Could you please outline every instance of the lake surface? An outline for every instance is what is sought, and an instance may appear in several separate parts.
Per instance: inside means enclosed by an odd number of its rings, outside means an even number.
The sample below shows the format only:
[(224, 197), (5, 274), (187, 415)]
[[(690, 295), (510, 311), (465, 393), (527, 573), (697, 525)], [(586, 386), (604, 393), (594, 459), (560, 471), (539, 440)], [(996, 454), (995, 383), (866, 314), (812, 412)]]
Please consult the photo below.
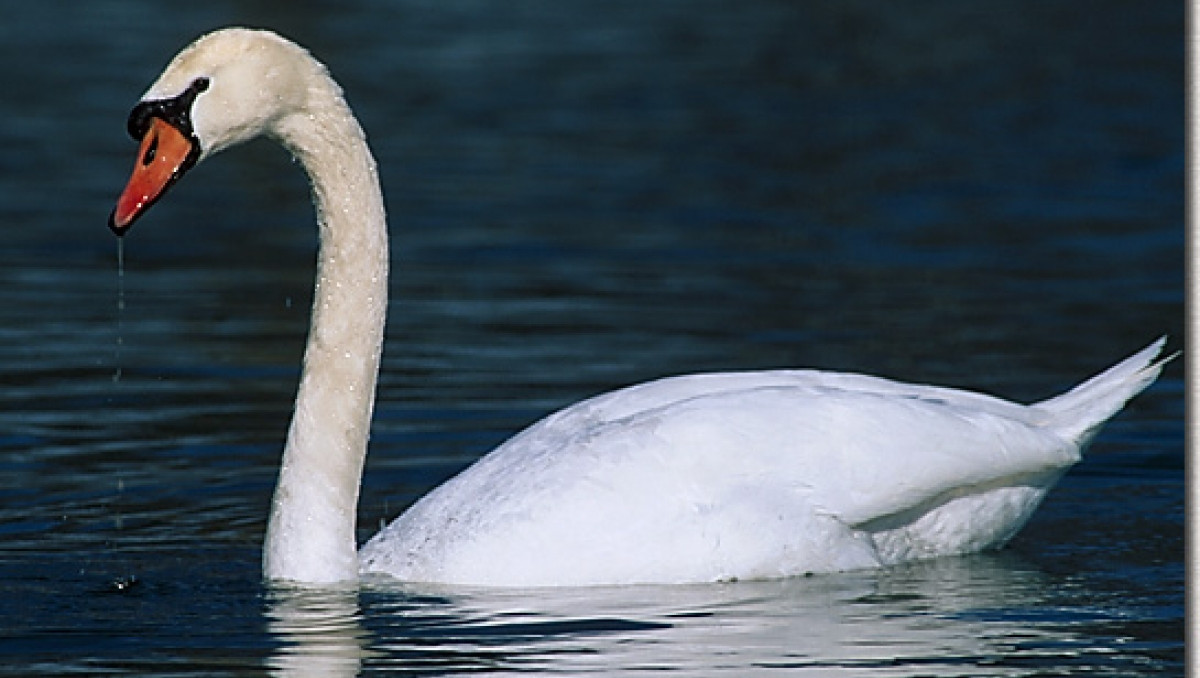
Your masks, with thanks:
[(461, 673), (896, 676), (1182, 675), (1184, 668), (1184, 394), (1182, 358), (1108, 426), (1007, 550), (871, 572), (703, 586), (497, 591), (417, 587), (381, 580), (319, 593), (266, 587), (259, 578), (259, 549), (307, 325), (315, 235), (304, 177), (282, 151), (259, 141), (200, 166), (126, 238), (124, 278), (105, 221), (135, 157), (125, 115), (176, 50), (204, 31), (233, 22), (273, 27), (309, 46), (343, 84), (379, 159), (392, 225), (394, 277), (384, 367), (360, 510), (360, 539), (499, 442), (548, 412), (594, 393), (671, 373), (795, 366), (867, 372), (1032, 400), (1054, 395), (1167, 333), (1183, 347), (1183, 7), (1181, 3), (658, 2), (86, 2), (14, 3), (0, 28), (0, 165), (0, 377), (0, 675), (428, 675)]

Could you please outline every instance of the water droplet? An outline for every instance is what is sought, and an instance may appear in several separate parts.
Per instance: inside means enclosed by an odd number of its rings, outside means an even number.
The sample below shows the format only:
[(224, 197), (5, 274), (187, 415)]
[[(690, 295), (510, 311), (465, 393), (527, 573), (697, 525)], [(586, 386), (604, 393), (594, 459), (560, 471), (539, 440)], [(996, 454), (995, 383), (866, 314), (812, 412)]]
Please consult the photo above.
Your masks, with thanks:
[(111, 582), (111, 590), (118, 592), (126, 592), (132, 589), (140, 583), (140, 581), (136, 575), (128, 575), (126, 576), (118, 577)]
[(117, 277), (118, 281), (117, 302), (116, 339), (114, 353), (114, 360), (115, 368), (112, 378), (114, 384), (121, 382), (123, 369), (122, 362), (123, 334), (123, 318), (125, 307), (125, 285), (124, 238), (117, 238)]

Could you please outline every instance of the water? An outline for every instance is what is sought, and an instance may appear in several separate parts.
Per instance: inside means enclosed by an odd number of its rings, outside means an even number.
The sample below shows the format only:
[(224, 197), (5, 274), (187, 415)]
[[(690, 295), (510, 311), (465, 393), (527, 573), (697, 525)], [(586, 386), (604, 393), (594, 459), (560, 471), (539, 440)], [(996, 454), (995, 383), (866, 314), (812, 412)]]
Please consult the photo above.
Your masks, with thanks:
[(393, 225), (393, 298), (382, 382), (360, 513), (360, 538), (492, 446), (546, 412), (597, 391), (674, 372), (806, 365), (974, 388), (1021, 400), (1049, 396), (1167, 333), (1183, 342), (1182, 5), (1170, 3), (947, 3), (587, 2), (58, 3), (17, 3), (0, 26), (2, 140), (0, 334), (0, 674), (312, 675), (482, 673), (905, 675), (1180, 675), (1183, 671), (1183, 361), (1114, 421), (1006, 551), (880, 571), (763, 583), (554, 591), (433, 590), (381, 581), (322, 593), (269, 589), (258, 580), (259, 546), (306, 327), (315, 234), (304, 179), (283, 153), (261, 142), (200, 166), (127, 237), (123, 283), (105, 221), (136, 150), (123, 131), (126, 112), (173, 53), (200, 32), (229, 22), (272, 26), (302, 41), (331, 66), (361, 117), (379, 159)]

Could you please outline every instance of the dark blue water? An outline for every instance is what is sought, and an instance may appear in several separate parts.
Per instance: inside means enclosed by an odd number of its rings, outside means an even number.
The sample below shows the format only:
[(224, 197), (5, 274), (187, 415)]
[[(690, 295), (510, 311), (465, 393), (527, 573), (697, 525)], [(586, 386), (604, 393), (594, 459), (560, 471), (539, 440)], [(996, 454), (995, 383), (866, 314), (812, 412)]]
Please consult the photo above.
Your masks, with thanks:
[(509, 672), (718, 675), (909, 676), (1181, 675), (1183, 671), (1184, 396), (1182, 359), (1115, 420), (1006, 551), (886, 570), (777, 582), (678, 587), (505, 592), (405, 587), (382, 581), (321, 593), (268, 589), (258, 579), (259, 546), (307, 324), (315, 236), (304, 178), (282, 151), (259, 142), (200, 166), (126, 238), (125, 312), (117, 313), (116, 245), (104, 222), (134, 158), (124, 116), (174, 52), (201, 32), (231, 22), (273, 27), (305, 44), (330, 65), (362, 119), (380, 163), (392, 222), (394, 275), (385, 362), (360, 514), (361, 538), (492, 446), (546, 412), (598, 391), (675, 372), (806, 365), (966, 387), (1024, 400), (1051, 396), (1166, 333), (1183, 342), (1183, 8), (1181, 3), (635, 2), (48, 2), (8, 6), (0, 30), (0, 225), (0, 674), (323, 675)]

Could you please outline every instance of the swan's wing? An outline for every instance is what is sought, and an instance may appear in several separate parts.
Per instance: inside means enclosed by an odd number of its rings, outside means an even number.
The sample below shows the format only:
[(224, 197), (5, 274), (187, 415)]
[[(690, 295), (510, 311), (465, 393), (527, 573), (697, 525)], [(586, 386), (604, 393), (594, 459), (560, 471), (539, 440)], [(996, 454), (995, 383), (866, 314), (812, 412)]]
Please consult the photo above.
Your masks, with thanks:
[(952, 406), (1036, 425), (1044, 424), (1049, 418), (1049, 414), (1035, 407), (1026, 406), (981, 393), (951, 388), (906, 383), (868, 375), (807, 370), (772, 370), (760, 371), (708, 373), (668, 377), (635, 385), (598, 395), (552, 414), (536, 424), (543, 432), (555, 430), (565, 433), (613, 421), (622, 420), (637, 414), (695, 398), (731, 394), (734, 400), (738, 393), (763, 388), (791, 389), (802, 394), (810, 390), (838, 393), (849, 397), (876, 395)]
[(364, 567), (416, 578), (469, 581), (622, 581), (695, 581), (731, 573), (737, 576), (870, 566), (876, 556), (861, 540), (860, 526), (911, 511), (943, 497), (1068, 466), (1079, 457), (1073, 445), (1027, 422), (1021, 406), (984, 401), (1002, 411), (1012, 408), (1023, 416), (1011, 418), (921, 391), (850, 390), (786, 373), (760, 373), (754, 376), (679, 379), (650, 388), (637, 387), (581, 403), (536, 423), (427, 496), (363, 548)]
[(621, 447), (653, 450), (672, 459), (663, 465), (685, 476), (719, 484), (721, 478), (743, 478), (792, 489), (850, 526), (906, 511), (951, 493), (961, 493), (1066, 468), (1080, 459), (1076, 445), (1035, 424), (1040, 415), (1020, 405), (948, 389), (924, 389), (864, 377), (861, 383), (872, 388), (849, 389), (844, 378), (816, 383), (806, 375), (802, 383), (720, 391), (648, 409), (604, 425), (608, 445), (622, 439)]

